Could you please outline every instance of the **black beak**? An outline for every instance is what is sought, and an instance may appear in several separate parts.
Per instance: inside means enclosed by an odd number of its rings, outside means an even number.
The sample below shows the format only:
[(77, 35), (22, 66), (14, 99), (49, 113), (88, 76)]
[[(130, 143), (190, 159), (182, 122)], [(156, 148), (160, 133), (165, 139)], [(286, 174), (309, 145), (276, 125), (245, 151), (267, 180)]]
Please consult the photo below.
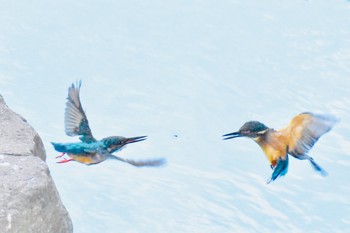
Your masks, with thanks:
[(242, 133), (237, 132), (234, 132), (232, 133), (231, 133), (223, 135), (224, 139), (223, 137), (223, 140), (226, 140), (234, 138), (240, 137), (244, 136), (240, 134)]
[(138, 136), (140, 137), (136, 137), (126, 138), (125, 140), (125, 144), (128, 144), (138, 142), (145, 140), (146, 140), (147, 136)]

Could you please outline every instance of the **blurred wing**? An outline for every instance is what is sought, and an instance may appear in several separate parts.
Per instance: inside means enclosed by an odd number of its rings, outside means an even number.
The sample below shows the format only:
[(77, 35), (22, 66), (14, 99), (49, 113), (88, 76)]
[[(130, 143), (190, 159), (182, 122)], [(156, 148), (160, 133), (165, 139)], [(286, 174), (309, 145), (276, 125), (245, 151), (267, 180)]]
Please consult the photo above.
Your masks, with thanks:
[(79, 94), (81, 85), (81, 81), (76, 83), (76, 85), (72, 84), (70, 88), (69, 86), (65, 114), (65, 131), (68, 136), (77, 136), (81, 135), (80, 139), (84, 142), (92, 142), (96, 140), (92, 135), (87, 118), (81, 104)]
[(288, 153), (295, 156), (306, 154), (313, 146), (321, 136), (331, 130), (334, 125), (337, 121), (333, 116), (326, 115), (322, 115), (310, 113), (302, 113), (293, 118), (288, 126), (285, 130), (289, 131), (290, 136), (289, 143), (289, 148)]
[(128, 163), (132, 165), (137, 167), (150, 166), (160, 166), (164, 164), (165, 164), (166, 161), (163, 159), (145, 160), (141, 161), (137, 161), (129, 159), (125, 159), (109, 153), (107, 150), (100, 148), (99, 148), (97, 152), (99, 154), (102, 156), (104, 156), (112, 159), (116, 159), (123, 162)]

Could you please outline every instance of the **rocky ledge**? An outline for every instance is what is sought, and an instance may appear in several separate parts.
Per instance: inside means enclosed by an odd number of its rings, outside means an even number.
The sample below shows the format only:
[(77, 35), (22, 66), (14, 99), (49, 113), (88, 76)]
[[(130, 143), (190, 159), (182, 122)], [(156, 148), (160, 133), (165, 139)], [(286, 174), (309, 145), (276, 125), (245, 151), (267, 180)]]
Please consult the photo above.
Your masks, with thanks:
[(41, 139), (36, 131), (27, 123), (25, 119), (10, 109), (5, 103), (0, 94), (0, 226), (1, 232), (8, 233), (39, 233), (44, 232), (51, 233), (64, 233), (73, 232), (73, 228), (71, 220), (67, 211), (60, 200), (59, 194), (52, 179), (48, 168), (45, 162), (46, 156), (45, 150)]

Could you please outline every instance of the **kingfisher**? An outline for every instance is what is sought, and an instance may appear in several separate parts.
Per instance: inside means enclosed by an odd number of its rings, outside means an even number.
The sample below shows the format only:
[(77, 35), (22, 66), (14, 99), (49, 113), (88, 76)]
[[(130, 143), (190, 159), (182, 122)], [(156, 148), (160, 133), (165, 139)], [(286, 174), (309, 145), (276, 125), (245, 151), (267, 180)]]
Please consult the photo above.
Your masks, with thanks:
[(68, 143), (59, 143), (51, 142), (56, 151), (63, 153), (55, 158), (60, 158), (67, 154), (70, 158), (64, 158), (57, 163), (64, 163), (72, 161), (76, 161), (88, 165), (97, 164), (106, 160), (107, 159), (114, 159), (131, 164), (137, 167), (146, 166), (158, 166), (164, 164), (164, 159), (137, 161), (122, 158), (115, 155), (112, 153), (119, 151), (128, 144), (138, 142), (145, 140), (147, 136), (130, 137), (114, 136), (107, 137), (97, 141), (92, 134), (87, 117), (80, 101), (80, 94), (81, 80), (75, 84), (77, 85), (72, 84), (68, 90), (68, 95), (66, 105), (64, 123), (65, 121), (65, 133), (69, 136), (80, 136), (79, 138), (82, 142)]
[(310, 150), (321, 136), (331, 130), (334, 125), (337, 121), (335, 117), (328, 115), (316, 114), (309, 112), (304, 112), (294, 117), (286, 127), (279, 130), (275, 130), (266, 126), (262, 123), (257, 121), (248, 121), (236, 132), (230, 133), (223, 135), (224, 140), (240, 137), (247, 137), (252, 139), (260, 146), (270, 163), (270, 166), (273, 170), (271, 177), (268, 179), (267, 184), (279, 177), (285, 175), (288, 171), (288, 154), (299, 160), (308, 160), (314, 169), (323, 176), (327, 176), (327, 172), (315, 162), (313, 158), (308, 155), (309, 150)]

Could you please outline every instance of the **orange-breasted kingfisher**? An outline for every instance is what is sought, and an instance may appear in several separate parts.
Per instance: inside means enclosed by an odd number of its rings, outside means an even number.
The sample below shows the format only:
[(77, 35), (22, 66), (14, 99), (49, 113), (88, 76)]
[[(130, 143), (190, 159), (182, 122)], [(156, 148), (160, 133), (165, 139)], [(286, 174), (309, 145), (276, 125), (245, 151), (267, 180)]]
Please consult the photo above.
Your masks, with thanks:
[(79, 96), (81, 84), (81, 80), (74, 85), (74, 82), (70, 87), (69, 86), (65, 112), (65, 133), (69, 136), (80, 136), (81, 142), (71, 143), (52, 143), (56, 151), (62, 152), (63, 153), (55, 158), (63, 157), (66, 153), (70, 158), (59, 161), (58, 163), (65, 163), (71, 161), (75, 161), (89, 165), (97, 164), (108, 159), (116, 159), (120, 161), (128, 163), (135, 166), (156, 166), (161, 165), (165, 162), (164, 159), (137, 161), (122, 158), (112, 154), (113, 153), (121, 149), (128, 144), (142, 141), (146, 139), (146, 136), (130, 137), (128, 138), (120, 136), (112, 136), (104, 138), (101, 140), (96, 140), (93, 136), (85, 113), (82, 107)]
[(262, 149), (270, 163), (273, 170), (272, 177), (266, 182), (269, 183), (277, 178), (286, 174), (288, 170), (288, 155), (301, 160), (308, 160), (316, 171), (320, 173), (321, 175), (326, 176), (327, 172), (316, 163), (313, 158), (307, 155), (309, 151), (321, 136), (331, 130), (334, 125), (337, 121), (335, 117), (328, 115), (323, 115), (306, 112), (295, 116), (285, 128), (279, 130), (275, 130), (257, 121), (248, 121), (238, 130), (240, 131), (223, 135), (224, 140), (240, 137), (247, 137), (253, 139)]

